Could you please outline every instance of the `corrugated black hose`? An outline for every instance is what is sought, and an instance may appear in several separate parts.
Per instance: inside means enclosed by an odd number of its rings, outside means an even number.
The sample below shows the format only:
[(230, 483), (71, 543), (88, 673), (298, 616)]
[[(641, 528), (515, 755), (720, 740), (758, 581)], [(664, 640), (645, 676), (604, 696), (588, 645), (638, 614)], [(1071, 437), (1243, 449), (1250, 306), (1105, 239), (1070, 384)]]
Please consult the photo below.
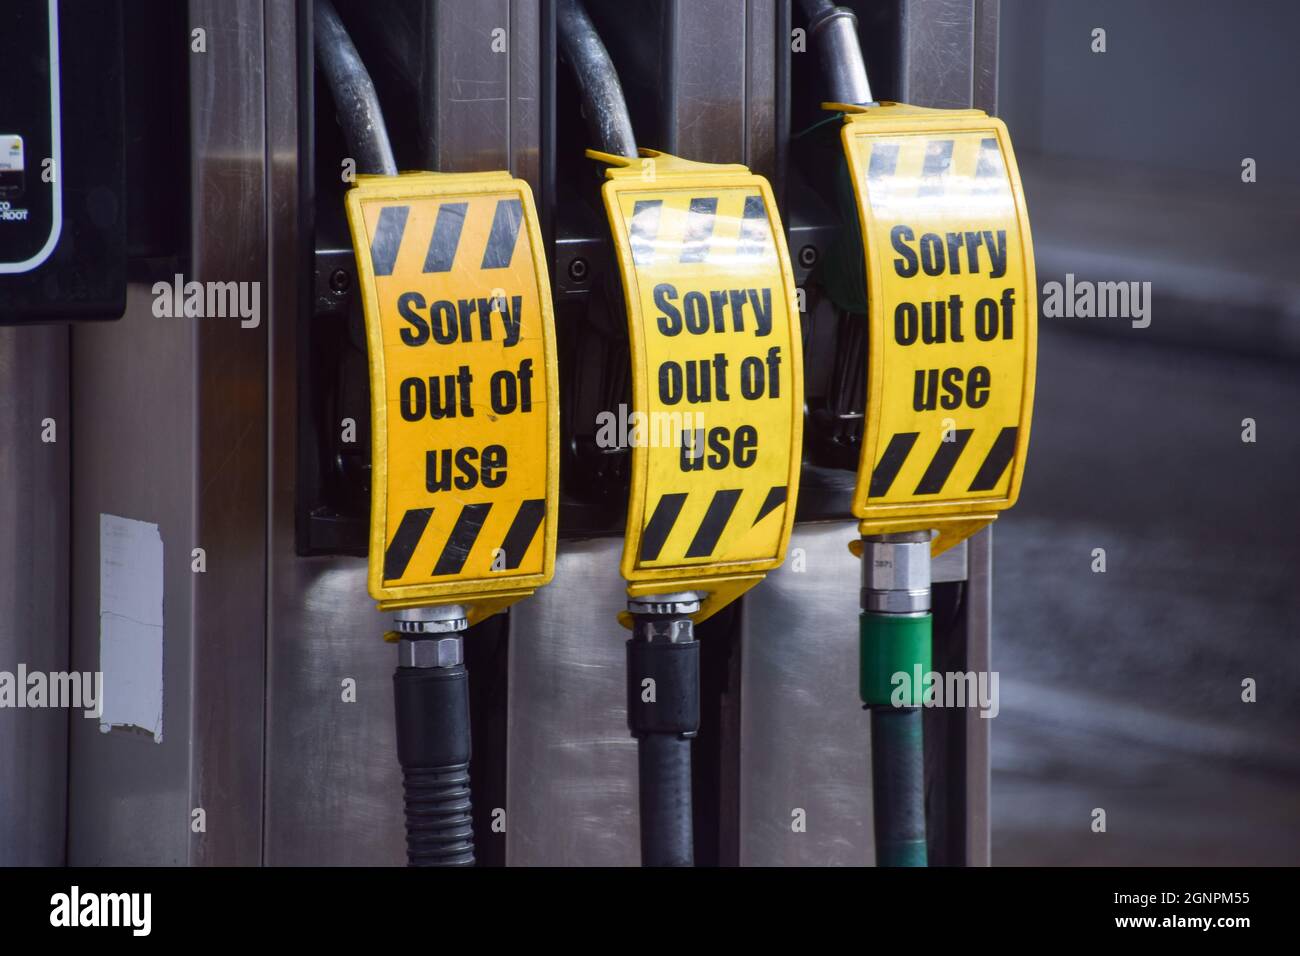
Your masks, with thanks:
[(397, 753), (403, 771), (408, 861), (409, 866), (473, 866), (474, 856), (469, 769), (471, 750), (468, 673), (463, 663), (448, 667), (397, 667), (394, 676)]

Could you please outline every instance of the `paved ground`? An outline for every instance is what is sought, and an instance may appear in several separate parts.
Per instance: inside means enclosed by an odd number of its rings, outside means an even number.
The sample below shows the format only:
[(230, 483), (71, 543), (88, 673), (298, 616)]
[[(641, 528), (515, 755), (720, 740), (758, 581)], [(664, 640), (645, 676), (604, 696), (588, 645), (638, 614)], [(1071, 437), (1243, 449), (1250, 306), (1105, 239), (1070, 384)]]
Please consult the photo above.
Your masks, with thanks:
[[(994, 667), (1002, 674), (1002, 709), (993, 726), (994, 863), (1300, 864), (1300, 428), (1300, 365), (1151, 344), (1137, 328), (1117, 338), (1078, 334), (1043, 321), (1033, 439), (1021, 503), (996, 527)], [(1241, 702), (1241, 681), (1258, 681), (1258, 703)], [(1241, 442), (1243, 417), (1257, 420), (1257, 443)], [(1093, 807), (1107, 813), (1105, 834), (1090, 831)], [(1091, 571), (1094, 548), (1106, 549), (1106, 573)]]

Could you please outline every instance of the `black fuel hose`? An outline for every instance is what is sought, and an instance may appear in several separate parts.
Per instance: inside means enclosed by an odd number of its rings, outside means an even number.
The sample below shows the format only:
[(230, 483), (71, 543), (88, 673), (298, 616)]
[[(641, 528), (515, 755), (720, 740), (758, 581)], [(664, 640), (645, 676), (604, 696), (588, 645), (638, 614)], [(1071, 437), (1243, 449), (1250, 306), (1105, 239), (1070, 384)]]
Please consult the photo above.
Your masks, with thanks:
[(471, 866), (475, 863), (472, 825), (469, 768), (471, 749), (468, 673), (463, 663), (448, 667), (397, 667), (394, 676), (397, 751), (404, 784), (408, 864), (415, 867)]
[(330, 88), (346, 142), (360, 173), (394, 175), (398, 172), (378, 97), (371, 78), (331, 0), (314, 0), (314, 45), (317, 61)]
[(639, 791), (642, 865), (652, 867), (688, 867), (693, 865), (693, 844), (691, 774), (691, 739), (673, 734), (649, 733), (638, 740)]
[[(627, 642), (627, 692), (629, 728), (638, 741), (641, 853), (643, 866), (688, 867), (694, 864), (692, 819), (691, 740), (698, 733), (700, 721), (700, 645), (693, 637), (690, 620), (634, 615), (634, 637)], [(674, 640), (653, 638), (672, 632)]]
[(638, 155), (635, 138), (619, 78), (606, 49), (580, 0), (559, 0), (557, 11), (557, 30), (561, 52), (570, 66), (579, 88), (584, 114), (597, 148), (605, 153), (634, 158)]

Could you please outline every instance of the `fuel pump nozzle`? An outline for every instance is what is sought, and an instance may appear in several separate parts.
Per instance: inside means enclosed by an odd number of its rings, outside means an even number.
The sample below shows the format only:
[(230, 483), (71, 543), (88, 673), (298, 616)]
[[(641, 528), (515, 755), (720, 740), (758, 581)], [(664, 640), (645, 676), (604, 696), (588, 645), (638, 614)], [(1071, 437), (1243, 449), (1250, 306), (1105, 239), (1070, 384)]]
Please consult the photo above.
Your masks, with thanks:
[[(927, 866), (922, 687), (931, 662), (931, 531), (909, 531), (868, 535), (861, 537), (860, 696), (871, 717), (873, 818), (877, 866)], [(854, 12), (825, 0), (801, 0), (813, 46), (818, 52), (828, 102), (874, 108)], [(841, 272), (856, 279), (855, 299), (865, 301), (865, 272), (860, 271), (863, 252), (860, 238), (838, 264)], [(859, 316), (848, 323), (858, 345), (865, 344), (856, 324), (866, 325)], [(865, 382), (856, 377), (853, 381), (866, 394)], [(900, 686), (896, 675), (906, 675)]]
[(820, 64), (831, 102), (862, 105), (873, 104), (873, 100), (861, 47), (857, 36), (856, 15), (850, 8), (837, 6), (829, 0), (801, 0), (801, 5), (808, 20), (808, 33), (818, 51)]
[(690, 866), (694, 863), (692, 818), (691, 741), (698, 733), (700, 721), (700, 643), (694, 637), (691, 615), (700, 611), (702, 595), (694, 591), (631, 598), (627, 606), (633, 620), (633, 636), (627, 643), (627, 700), (629, 728), (638, 741), (639, 792), (642, 865), (647, 866)]
[(606, 166), (601, 194), (621, 280), (630, 361), (632, 411), (649, 429), (632, 439), (625, 538), (620, 567), (629, 599), (619, 622), (633, 633), (627, 644), (628, 722), (639, 749), (642, 863), (648, 865), (692, 866), (691, 742), (700, 726), (700, 649), (693, 628), (754, 587), (785, 559), (799, 486), (803, 404), (801, 336), (793, 271), (771, 185), (742, 164), (703, 163), (650, 149), (635, 149), (617, 76), (579, 0), (561, 0), (559, 24), (565, 57), (576, 71), (593, 136), (602, 148), (586, 154)]
[[(862, 703), (871, 711), (872, 763), (877, 863), (898, 866), (927, 866), (922, 707), (964, 705), (948, 698), (931, 670), (930, 559), (975, 534), (1016, 502), (1023, 470), (1032, 408), (1037, 299), (1028, 218), (1007, 130), (1002, 122), (975, 109), (944, 110), (887, 102), (868, 105), (864, 74), (860, 90), (852, 78), (864, 72), (851, 17), (837, 15), (825, 0), (804, 0), (811, 27), (827, 33), (821, 53), (833, 100), (823, 104), (840, 118), (836, 202), (845, 212), (837, 262), (829, 254), (822, 264), (822, 284), (832, 302), (863, 325), (854, 341), (866, 344), (863, 398), (856, 481), (851, 509), (862, 537), (850, 547), (863, 561), (860, 688)], [(986, 269), (976, 259), (925, 270), (913, 269), (896, 257), (898, 238), (916, 234), (940, 244), (940, 236), (994, 237)], [(958, 327), (964, 310), (984, 315), (982, 335), (964, 336)], [(914, 335), (906, 325), (923, 310), (940, 331)], [(950, 396), (939, 401), (934, 392), (941, 377), (952, 385)], [(987, 401), (995, 389), (1001, 405)]]
[[(690, 866), (694, 863), (692, 818), (691, 741), (699, 730), (699, 642), (694, 639), (691, 615), (700, 611), (703, 594), (687, 591), (630, 598), (626, 607), (632, 622), (632, 637), (627, 642), (627, 712), (629, 729), (638, 742), (640, 834), (642, 866)], [(580, 0), (560, 0), (557, 10), (558, 41), (579, 89), (588, 126), (597, 147), (606, 154), (634, 158), (639, 154), (619, 78), (606, 49)]]
[[(862, 577), (860, 630), (860, 696), (871, 717), (873, 816), (877, 866), (923, 866), (927, 864), (922, 712), (924, 676), (930, 672), (932, 627), (931, 606), (931, 533), (924, 530), (862, 537)], [(901, 683), (896, 680), (899, 673), (907, 677)]]
[[(394, 674), (396, 747), (403, 774), (408, 863), (412, 866), (468, 866), (474, 864), (469, 778), (470, 740), (468, 673), (464, 664), (463, 633), (468, 627), (466, 608), (455, 604), (401, 609), (395, 613), (394, 626), (398, 647), (398, 665)], [(397, 168), (379, 100), (370, 76), (331, 0), (314, 0), (314, 43), (317, 59), (333, 96), (346, 142), (360, 173), (396, 176)]]
[(393, 677), (398, 758), (403, 774), (408, 861), (411, 866), (473, 866), (474, 856), (469, 769), (471, 749), (468, 673), (464, 663), (463, 633), (468, 626), (465, 608), (457, 604), (397, 611), (393, 622), (398, 638), (398, 665)]

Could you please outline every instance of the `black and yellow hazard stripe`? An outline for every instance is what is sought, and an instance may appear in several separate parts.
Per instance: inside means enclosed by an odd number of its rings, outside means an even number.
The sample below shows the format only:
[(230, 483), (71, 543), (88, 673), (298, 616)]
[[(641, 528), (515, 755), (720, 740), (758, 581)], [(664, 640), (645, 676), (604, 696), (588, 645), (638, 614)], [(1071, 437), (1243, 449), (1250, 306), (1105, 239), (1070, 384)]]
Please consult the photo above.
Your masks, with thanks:
[[(867, 180), (870, 187), (879, 192), (885, 189), (885, 194), (872, 197), (875, 204), (888, 197), (892, 190), (886, 187), (886, 181), (917, 182), (917, 197), (935, 197), (956, 195), (955, 183), (961, 183), (961, 190), (972, 194), (1011, 193), (1003, 157), (995, 136), (981, 138), (977, 151), (964, 146), (960, 155), (956, 149), (957, 141), (950, 137), (930, 139), (921, 144), (908, 143), (906, 155), (902, 152), (903, 140), (883, 139), (873, 142), (867, 166)], [(908, 168), (900, 169), (900, 161)]]
[[(950, 440), (940, 440), (912, 494), (916, 497), (935, 496), (943, 492), (952, 473), (972, 439), (974, 429), (959, 429), (952, 431)], [(868, 492), (868, 498), (881, 498), (888, 495), (896, 479), (918, 442), (919, 432), (901, 432), (891, 436), (873, 469)], [(1001, 480), (1015, 453), (1018, 430), (1014, 425), (1002, 428), (992, 443), (965, 492), (984, 492), (993, 490)]]
[[(743, 496), (743, 488), (714, 490), (699, 525), (695, 528), (682, 557), (688, 559), (712, 558), (719, 543), (737, 511)], [(664, 493), (656, 503), (643, 530), (639, 559), (643, 562), (653, 562), (661, 560), (664, 547), (677, 526), (678, 520), (689, 497), (687, 492)], [(787, 487), (781, 484), (768, 490), (748, 526), (752, 527), (786, 503)]]
[[(736, 237), (721, 237), (715, 234), (718, 218), (719, 197), (715, 195), (689, 196), (685, 206), (685, 223), (681, 237), (666, 237), (661, 235), (665, 199), (658, 198), (635, 200), (628, 229), (633, 262), (638, 267), (651, 266), (658, 260), (657, 249), (674, 250), (677, 262), (685, 264), (707, 263), (722, 250), (726, 256), (757, 257), (773, 247), (766, 208), (761, 194), (746, 195)], [(735, 216), (727, 215), (723, 220), (735, 220)], [(674, 199), (674, 207), (681, 201)]]
[[(478, 545), (481, 531), (493, 507), (492, 503), (473, 503), (463, 505), (430, 574), (435, 577), (455, 576), (461, 574), (474, 548)], [(406, 575), (412, 558), (427, 529), (434, 511), (433, 506), (406, 510), (384, 554), (384, 581), (399, 581)], [(494, 542), (493, 554), (498, 547), (503, 555), (499, 570), (514, 570), (519, 568), (545, 517), (546, 503), (544, 499), (531, 499), (521, 502), (510, 525), (500, 542)]]
[[(447, 201), (439, 205), (429, 240), (422, 271), (426, 273), (450, 272), (455, 262), (470, 205), (464, 201)], [(481, 270), (504, 269), (511, 265), (523, 219), (522, 203), (518, 198), (509, 197), (497, 199), (482, 256), (477, 268)], [(381, 208), (371, 243), (371, 259), (376, 277), (392, 275), (404, 238), (410, 211), (409, 204), (395, 204)]]
[(943, 195), (946, 187), (945, 179), (951, 168), (952, 164), (954, 143), (952, 139), (930, 140), (926, 145), (921, 174), (921, 184), (917, 194), (922, 197)]
[(451, 270), (465, 221), (468, 202), (444, 202), (439, 207), (422, 271), (426, 273), (447, 272)]

